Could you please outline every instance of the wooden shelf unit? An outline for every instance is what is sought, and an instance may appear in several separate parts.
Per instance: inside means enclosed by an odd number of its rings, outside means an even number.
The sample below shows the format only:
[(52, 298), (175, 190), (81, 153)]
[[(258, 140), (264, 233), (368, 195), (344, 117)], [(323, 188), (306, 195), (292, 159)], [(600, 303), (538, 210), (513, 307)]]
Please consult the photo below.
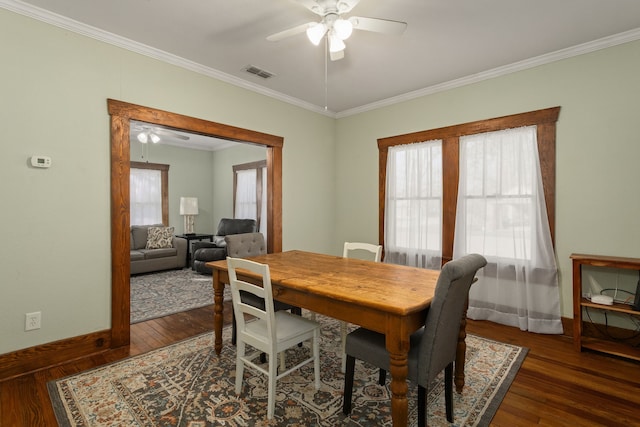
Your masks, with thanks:
[(577, 351), (588, 349), (640, 361), (640, 347), (636, 339), (636, 346), (605, 337), (588, 336), (584, 334), (585, 330), (582, 317), (584, 307), (605, 311), (623, 313), (640, 317), (640, 311), (634, 311), (630, 305), (615, 303), (611, 305), (596, 304), (583, 297), (582, 288), (582, 266), (589, 266), (606, 268), (640, 270), (640, 259), (608, 256), (577, 254), (571, 254), (573, 266), (573, 324), (574, 344)]

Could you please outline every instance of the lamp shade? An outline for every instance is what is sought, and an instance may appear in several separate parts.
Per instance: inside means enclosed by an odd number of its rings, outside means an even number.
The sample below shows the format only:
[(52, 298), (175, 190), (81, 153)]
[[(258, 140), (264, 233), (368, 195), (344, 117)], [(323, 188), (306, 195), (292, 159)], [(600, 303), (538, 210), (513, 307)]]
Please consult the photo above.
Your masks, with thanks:
[(307, 29), (306, 33), (309, 39), (313, 44), (317, 46), (320, 42), (324, 36), (327, 31), (327, 26), (323, 23), (318, 23), (312, 26)]
[(342, 40), (346, 40), (352, 34), (353, 26), (351, 22), (340, 18), (335, 21), (333, 27), (337, 36)]
[(329, 35), (329, 51), (332, 53), (339, 52), (345, 49), (345, 44), (335, 33), (331, 32)]
[(180, 197), (180, 215), (198, 215), (198, 199), (195, 197)]

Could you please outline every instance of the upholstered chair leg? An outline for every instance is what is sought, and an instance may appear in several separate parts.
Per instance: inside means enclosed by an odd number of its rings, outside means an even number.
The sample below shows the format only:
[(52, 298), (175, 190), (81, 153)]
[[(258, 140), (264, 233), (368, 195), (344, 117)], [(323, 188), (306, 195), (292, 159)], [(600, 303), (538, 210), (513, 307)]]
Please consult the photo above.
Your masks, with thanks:
[(453, 363), (449, 363), (445, 368), (445, 373), (444, 371), (445, 379), (445, 395), (446, 413), (446, 417), (449, 422), (453, 424)]
[(426, 427), (427, 423), (426, 402), (426, 390), (423, 386), (418, 386), (418, 399), (417, 403), (418, 407), (418, 427)]
[(379, 377), (378, 381), (379, 385), (384, 386), (386, 383), (386, 371), (383, 369), (379, 369)]
[(231, 341), (232, 345), (236, 345), (236, 325), (235, 312), (232, 312), (232, 334)]
[(341, 372), (345, 373), (346, 365), (346, 356), (345, 349), (347, 330), (347, 323), (343, 321), (339, 323), (341, 323), (341, 350), (342, 354), (341, 363)]
[[(299, 307), (295, 307), (291, 308), (291, 313), (296, 315), (301, 316), (302, 314), (302, 309)], [(299, 343), (298, 346), (298, 347), (302, 347), (303, 345), (303, 343)]]
[(343, 411), (344, 415), (349, 415), (351, 411), (352, 397), (352, 393), (354, 378), (355, 363), (355, 359), (353, 356), (347, 355), (346, 359), (345, 376), (344, 390), (343, 397)]

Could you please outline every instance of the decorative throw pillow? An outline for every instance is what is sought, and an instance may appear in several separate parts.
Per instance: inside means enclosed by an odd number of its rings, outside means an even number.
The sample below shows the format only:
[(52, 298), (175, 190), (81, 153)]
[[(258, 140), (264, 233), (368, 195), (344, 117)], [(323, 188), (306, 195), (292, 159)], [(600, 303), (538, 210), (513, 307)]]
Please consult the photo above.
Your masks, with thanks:
[(174, 231), (174, 227), (149, 227), (147, 241), (146, 245), (146, 249), (172, 248), (172, 240)]

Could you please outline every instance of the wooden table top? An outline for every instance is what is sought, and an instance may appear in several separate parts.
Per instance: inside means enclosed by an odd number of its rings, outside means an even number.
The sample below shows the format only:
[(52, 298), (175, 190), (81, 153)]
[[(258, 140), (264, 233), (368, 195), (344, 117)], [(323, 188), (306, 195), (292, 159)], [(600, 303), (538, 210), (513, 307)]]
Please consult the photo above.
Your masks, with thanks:
[[(294, 250), (248, 258), (254, 261), (269, 265), (272, 283), (296, 290), (308, 292), (334, 300), (350, 303), (401, 316), (425, 310), (429, 305), (434, 294), (439, 271), (341, 257)], [(209, 267), (227, 271), (226, 260), (207, 263)]]

